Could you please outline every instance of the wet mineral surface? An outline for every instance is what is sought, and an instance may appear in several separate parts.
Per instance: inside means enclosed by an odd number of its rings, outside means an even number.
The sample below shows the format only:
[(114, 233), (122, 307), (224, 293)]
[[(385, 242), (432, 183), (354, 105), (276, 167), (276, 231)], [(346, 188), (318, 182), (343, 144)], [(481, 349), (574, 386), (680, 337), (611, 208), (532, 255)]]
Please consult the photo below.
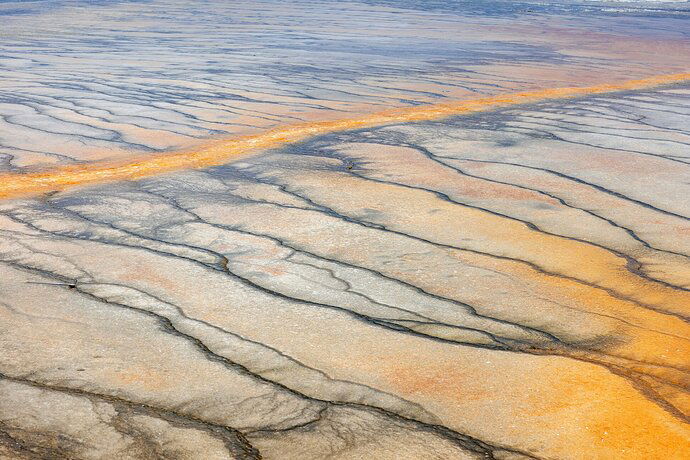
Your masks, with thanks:
[(458, 459), (682, 459), (689, 452), (690, 258), (690, 82), (625, 90), (614, 87), (626, 80), (687, 72), (690, 55), (686, 11), (677, 6), (563, 2), (550, 8), (527, 2), (496, 2), (493, 9), (468, 1), (453, 6), (407, 2), (208, 2), (102, 2), (82, 6), (46, 1), (0, 4), (0, 116), (1, 177), (57, 176), (68, 167), (94, 172), (109, 161), (137, 161), (170, 152), (191, 152), (294, 124), (351, 119), (390, 110), (547, 89), (612, 84), (611, 92), (542, 100), (427, 120), (405, 120), (333, 130), (228, 159), (226, 163), (103, 183), (74, 184), (0, 199), (0, 459), (167, 459)]

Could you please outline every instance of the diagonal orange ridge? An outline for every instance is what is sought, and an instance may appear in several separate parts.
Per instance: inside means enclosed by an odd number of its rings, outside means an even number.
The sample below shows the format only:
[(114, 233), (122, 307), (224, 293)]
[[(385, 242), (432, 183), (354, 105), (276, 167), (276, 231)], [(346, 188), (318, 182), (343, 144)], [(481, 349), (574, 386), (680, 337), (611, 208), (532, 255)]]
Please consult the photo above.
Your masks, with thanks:
[(355, 118), (294, 124), (275, 128), (262, 133), (221, 140), (195, 150), (151, 155), (125, 161), (97, 162), (81, 165), (59, 167), (40, 172), (0, 174), (0, 198), (15, 198), (66, 189), (70, 187), (111, 181), (136, 179), (174, 171), (220, 165), (241, 154), (250, 153), (304, 140), (315, 135), (360, 128), (378, 126), (400, 122), (434, 120), (450, 116), (483, 111), (519, 104), (618, 91), (640, 89), (690, 80), (690, 73), (679, 73), (585, 87), (567, 87), (514, 93), (461, 101), (395, 109), (364, 115)]

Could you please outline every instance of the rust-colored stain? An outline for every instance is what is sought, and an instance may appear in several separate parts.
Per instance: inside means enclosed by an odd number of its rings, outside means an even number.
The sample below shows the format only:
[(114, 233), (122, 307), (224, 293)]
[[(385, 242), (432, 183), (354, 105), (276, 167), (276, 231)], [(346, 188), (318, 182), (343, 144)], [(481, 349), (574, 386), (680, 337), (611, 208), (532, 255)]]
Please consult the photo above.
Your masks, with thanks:
[(516, 93), (447, 103), (388, 110), (347, 119), (296, 124), (275, 128), (262, 133), (243, 136), (215, 142), (195, 150), (147, 156), (128, 161), (108, 162), (98, 162), (82, 165), (60, 167), (40, 172), (6, 174), (0, 175), (0, 198), (14, 198), (61, 190), (74, 186), (121, 180), (137, 179), (174, 171), (220, 165), (239, 155), (276, 147), (283, 144), (297, 142), (313, 136), (333, 132), (402, 122), (434, 120), (450, 116), (489, 110), (522, 103), (532, 103), (552, 99), (571, 98), (579, 96), (625, 90), (639, 89), (690, 80), (690, 73), (680, 73), (585, 87), (568, 87)]
[(133, 366), (133, 367), (112, 372), (111, 378), (115, 383), (129, 387), (138, 387), (146, 391), (160, 391), (170, 387), (169, 377), (153, 369), (140, 366)]
[[(505, 428), (502, 435), (509, 439), (514, 436), (529, 441), (536, 432), (533, 440), (546, 458), (684, 458), (678, 455), (688, 447), (688, 429), (645, 398), (640, 398), (634, 389), (615, 376), (601, 369), (584, 365), (574, 365), (554, 359), (544, 362), (538, 375), (547, 382), (538, 382), (534, 376), (515, 374), (515, 367), (507, 364), (500, 356), (486, 357), (496, 361), (494, 368), (488, 363), (462, 369), (453, 361), (421, 366), (404, 362), (382, 363), (382, 379), (405, 398), (434, 407), (437, 415), (444, 417), (447, 421), (478, 417), (490, 425), (496, 417), (520, 421)], [(528, 367), (529, 358), (513, 356), (514, 360)]]

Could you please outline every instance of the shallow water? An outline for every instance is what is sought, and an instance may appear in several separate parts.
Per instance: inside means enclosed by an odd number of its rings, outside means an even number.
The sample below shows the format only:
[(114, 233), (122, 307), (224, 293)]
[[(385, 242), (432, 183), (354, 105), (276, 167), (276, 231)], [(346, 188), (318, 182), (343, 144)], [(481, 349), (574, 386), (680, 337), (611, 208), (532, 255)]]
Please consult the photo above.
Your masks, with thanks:
[[(0, 2), (0, 242), (0, 458), (361, 459), (541, 459), (682, 458), (690, 448), (688, 378), (690, 290), (689, 202), (690, 84), (683, 78), (626, 86), (625, 81), (690, 72), (687, 2), (426, 2), (404, 1), (186, 2), (162, 1)], [(184, 168), (142, 170), (156, 160), (184, 159)], [(14, 182), (31, 182), (21, 198), (4, 192)], [(607, 92), (548, 89), (607, 84)], [(114, 163), (131, 169), (132, 175), (110, 176)], [(547, 96), (530, 100), (515, 95), (524, 90)], [(87, 181), (67, 177), (66, 171), (79, 172)], [(477, 99), (497, 101), (488, 111)]]

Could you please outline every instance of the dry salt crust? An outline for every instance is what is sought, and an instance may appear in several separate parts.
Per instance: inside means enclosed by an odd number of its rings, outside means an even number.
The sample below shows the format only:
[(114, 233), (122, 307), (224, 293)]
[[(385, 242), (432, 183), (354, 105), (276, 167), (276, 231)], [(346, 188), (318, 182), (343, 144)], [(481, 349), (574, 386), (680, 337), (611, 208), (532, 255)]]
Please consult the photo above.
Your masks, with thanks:
[[(2, 30), (0, 134), (4, 157), (0, 207), (0, 458), (361, 459), (612, 459), (681, 459), (689, 452), (690, 203), (687, 177), (690, 158), (690, 84), (681, 80), (690, 47), (673, 17), (571, 15), (537, 12), (443, 11), (395, 8), (386, 2), (324, 4), (253, 2), (236, 9), (213, 2), (194, 8), (176, 2), (106, 3), (79, 9), (39, 2), (47, 10), (12, 14)], [(104, 176), (113, 164), (137, 166), (207, 152), (222, 155), (230, 144), (269, 132), (275, 138), (250, 154), (115, 177), (37, 187), (37, 177), (57, 179), (75, 171)], [(517, 100), (515, 94), (573, 87), (602, 89)], [(459, 110), (496, 97), (504, 101), (478, 111)], [(294, 138), (284, 135), (299, 126), (326, 127)], [(20, 195), (6, 192), (14, 179), (27, 186)], [(89, 23), (88, 40), (75, 32)], [(431, 117), (439, 107), (457, 109)]]

